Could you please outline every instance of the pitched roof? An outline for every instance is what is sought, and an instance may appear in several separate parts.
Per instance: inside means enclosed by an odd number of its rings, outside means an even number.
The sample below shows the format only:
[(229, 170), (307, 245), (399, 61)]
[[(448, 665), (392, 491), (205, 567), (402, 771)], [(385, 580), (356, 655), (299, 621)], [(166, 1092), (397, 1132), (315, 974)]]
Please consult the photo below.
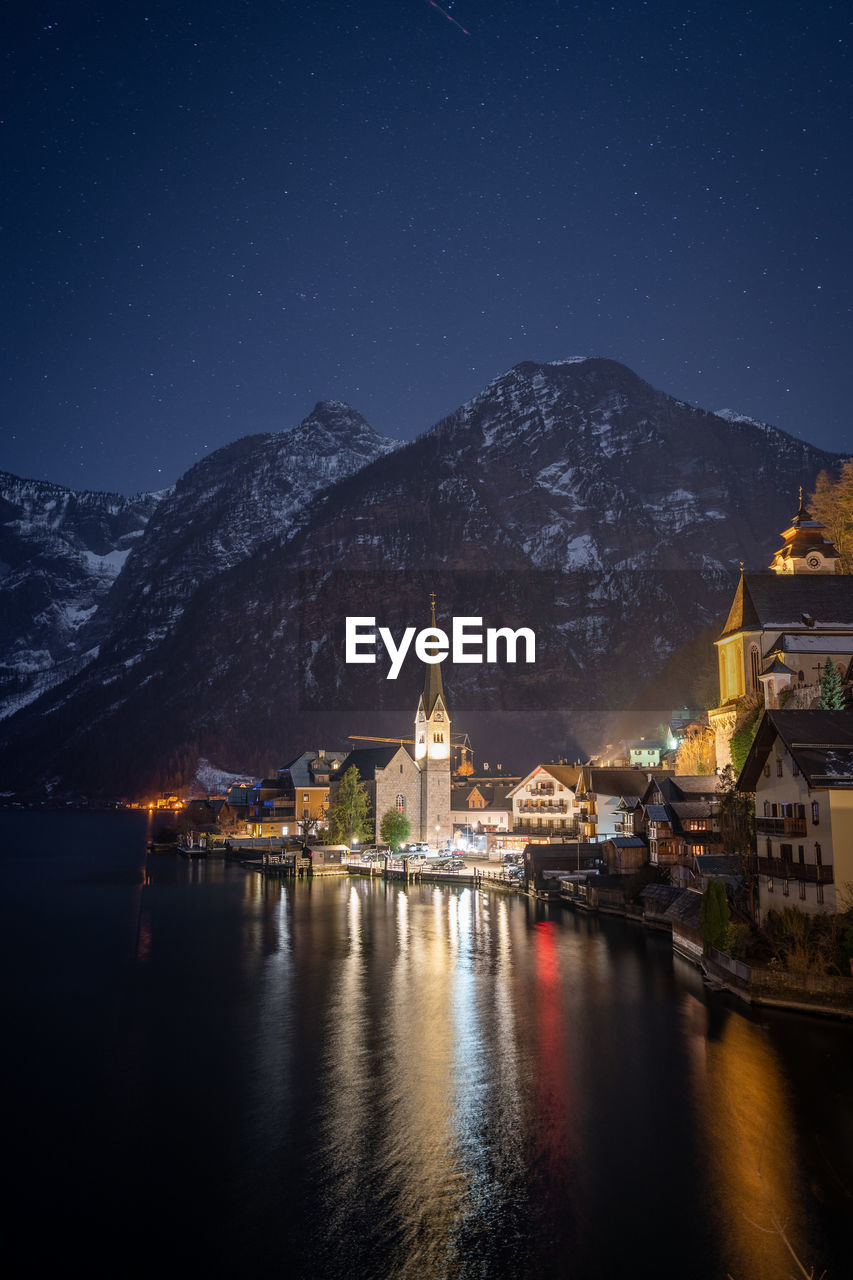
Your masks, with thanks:
[(810, 787), (853, 787), (853, 711), (793, 710), (765, 711), (737, 783), (739, 791), (755, 791), (765, 763), (777, 737), (783, 742)]
[(715, 802), (711, 800), (699, 801), (694, 800), (688, 802), (672, 801), (669, 806), (681, 821), (693, 819), (710, 818), (715, 811)]
[(695, 854), (693, 860), (696, 871), (700, 874), (728, 876), (736, 876), (737, 872), (736, 862), (725, 854)]
[(842, 658), (849, 657), (853, 652), (853, 631), (846, 634), (823, 635), (810, 632), (806, 634), (792, 635), (787, 633), (780, 635), (770, 649), (770, 653), (778, 653), (808, 655), (834, 654)]
[(347, 757), (347, 751), (326, 751), (324, 757), (320, 758), (317, 751), (305, 751), (283, 768), (279, 773), (289, 773), (295, 787), (299, 788), (322, 784), (317, 784), (314, 780), (310, 766), (316, 762), (321, 765), (325, 761), (328, 765), (328, 772), (330, 776), (337, 775), (338, 769), (332, 769), (331, 765), (333, 761), (341, 762)]
[[(766, 572), (742, 574), (720, 639), (745, 631), (777, 630), (782, 631), (853, 630), (853, 575), (807, 574), (780, 575)], [(813, 618), (813, 626), (809, 626), (804, 617)]]
[(556, 781), (571, 790), (575, 788), (577, 781), (582, 769), (581, 765), (569, 765), (546, 763), (538, 764), (505, 793), (511, 797), (537, 773), (541, 771), (545, 772)]
[(385, 768), (403, 747), (399, 744), (375, 748), (356, 749), (350, 752), (341, 763), (336, 773), (336, 777), (342, 777), (351, 766), (356, 766), (362, 781), (373, 781), (377, 768)]
[(700, 892), (687, 888), (671, 904), (665, 913), (665, 918), (678, 922), (698, 930), (702, 896)]
[(613, 768), (590, 766), (584, 766), (582, 770), (583, 785), (585, 790), (596, 795), (623, 796), (637, 795), (644, 791), (648, 781), (646, 772), (642, 769), (632, 768)]

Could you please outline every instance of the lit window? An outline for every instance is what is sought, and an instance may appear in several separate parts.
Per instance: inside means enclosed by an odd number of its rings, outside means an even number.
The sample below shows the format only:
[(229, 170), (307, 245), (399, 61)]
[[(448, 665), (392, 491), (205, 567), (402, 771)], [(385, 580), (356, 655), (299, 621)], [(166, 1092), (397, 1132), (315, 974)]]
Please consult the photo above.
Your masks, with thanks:
[(398, 812), (404, 813), (406, 805), (405, 795), (399, 792), (396, 797), (396, 808)]

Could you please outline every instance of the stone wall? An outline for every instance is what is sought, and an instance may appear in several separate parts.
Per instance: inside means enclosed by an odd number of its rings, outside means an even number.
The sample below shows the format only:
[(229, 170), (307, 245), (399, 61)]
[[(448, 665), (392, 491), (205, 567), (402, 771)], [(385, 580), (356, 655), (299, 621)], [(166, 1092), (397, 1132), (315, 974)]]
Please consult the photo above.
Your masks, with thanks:
[(799, 1007), (811, 1007), (829, 1012), (843, 1012), (853, 1016), (853, 977), (794, 973), (779, 969), (747, 965), (711, 948), (705, 957), (705, 966), (709, 975), (756, 1003), (769, 1003)]

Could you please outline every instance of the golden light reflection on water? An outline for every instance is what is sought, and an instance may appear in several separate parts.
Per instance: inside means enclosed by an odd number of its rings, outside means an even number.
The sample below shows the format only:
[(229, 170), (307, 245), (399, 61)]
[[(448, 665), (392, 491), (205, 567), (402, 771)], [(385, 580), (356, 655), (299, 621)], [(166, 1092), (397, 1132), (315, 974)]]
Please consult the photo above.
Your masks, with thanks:
[(709, 1196), (728, 1273), (736, 1280), (768, 1280), (787, 1276), (798, 1270), (782, 1239), (779, 1228), (783, 1228), (808, 1269), (808, 1244), (803, 1234), (806, 1189), (796, 1164), (797, 1145), (782, 1070), (763, 1027), (722, 1009), (709, 1026), (709, 1008), (694, 995), (685, 993), (680, 1004), (686, 1034), (697, 1119), (707, 1152)]

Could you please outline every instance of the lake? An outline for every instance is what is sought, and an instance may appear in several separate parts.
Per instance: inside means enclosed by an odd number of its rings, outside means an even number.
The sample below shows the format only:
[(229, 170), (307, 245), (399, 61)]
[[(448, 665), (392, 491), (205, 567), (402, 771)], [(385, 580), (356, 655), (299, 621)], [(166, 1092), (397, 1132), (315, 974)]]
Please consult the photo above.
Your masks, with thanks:
[(768, 1280), (797, 1272), (782, 1232), (805, 1265), (839, 1278), (853, 1274), (853, 1026), (813, 1016), (758, 1011), (705, 988), (696, 969), (672, 955), (670, 939), (629, 922), (584, 917), (519, 897), (455, 887), (387, 885), (359, 877), (280, 883), (217, 860), (203, 863), (147, 851), (147, 814), (0, 813), (3, 878), (0, 913), (5, 983), (7, 1234), (13, 1275), (47, 1276), (73, 1267), (90, 1276), (240, 1275), (368, 1278), (626, 1277)]

